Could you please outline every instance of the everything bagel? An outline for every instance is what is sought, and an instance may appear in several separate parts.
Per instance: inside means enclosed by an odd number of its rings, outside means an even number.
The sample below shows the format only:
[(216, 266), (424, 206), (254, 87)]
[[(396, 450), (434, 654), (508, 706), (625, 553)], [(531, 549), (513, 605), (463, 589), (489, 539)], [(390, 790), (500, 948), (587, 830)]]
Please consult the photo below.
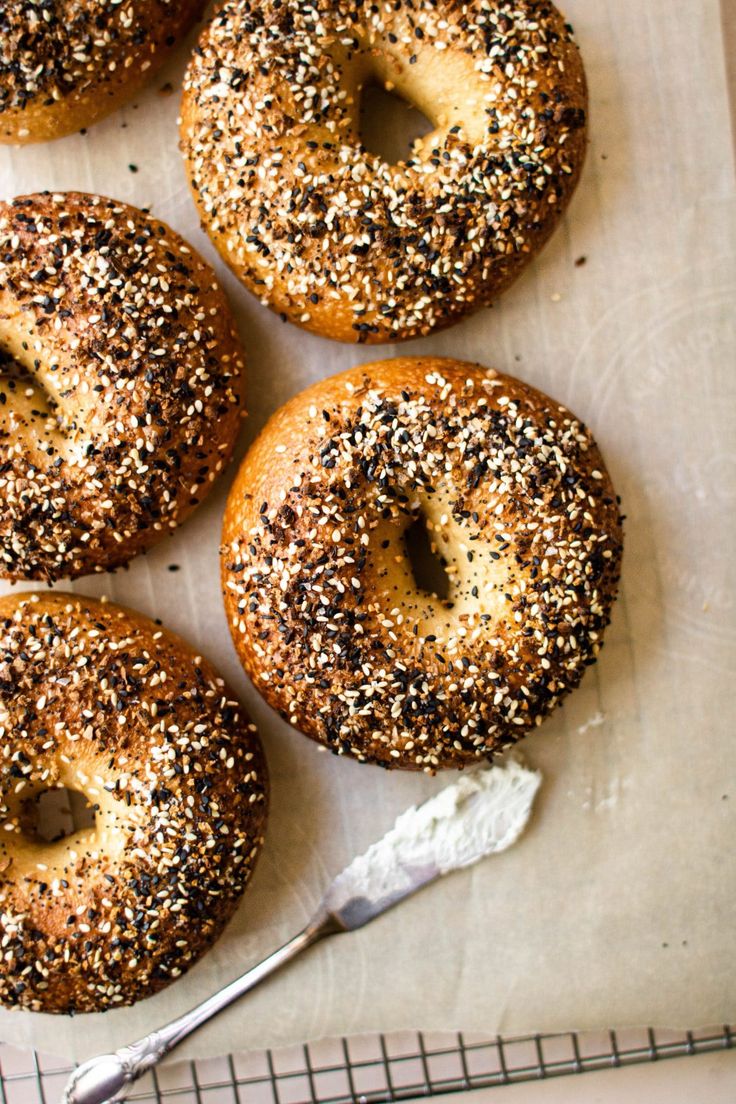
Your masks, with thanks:
[[(232, 635), (244, 667), (266, 700), (297, 728), (337, 753), (389, 767), (431, 770), (463, 766), (505, 748), (541, 721), (579, 680), (599, 651), (617, 586), (623, 541), (617, 501), (599, 452), (588, 430), (565, 408), (524, 383), (473, 364), (431, 357), (396, 359), (365, 365), (315, 384), (275, 413), (245, 458), (228, 498), (223, 531), (222, 568), (225, 603)], [(444, 564), (448, 594), (444, 599), (416, 584), (407, 544), (407, 531), (420, 519)]]
[[(135, 612), (76, 596), (54, 593), (0, 597), (0, 907), (3, 937), (0, 959), (0, 1003), (46, 1012), (89, 1012), (126, 1005), (155, 992), (186, 971), (217, 938), (236, 907), (251, 874), (261, 844), (267, 809), (267, 771), (254, 727), (214, 670), (177, 638)], [(95, 826), (49, 843), (33, 832), (34, 809), (42, 793), (62, 787), (83, 793), (96, 813)]]
[[(562, 16), (548, 0), (311, 0), (227, 0), (206, 29), (186, 73), (181, 126), (182, 145), (191, 185), (204, 227), (233, 271), (264, 303), (306, 329), (341, 341), (382, 342), (405, 340), (450, 324), (498, 296), (519, 274), (551, 234), (575, 188), (585, 154), (587, 97), (581, 58)], [(392, 165), (362, 148), (359, 132), (361, 90), (372, 81), (394, 90), (421, 109), (435, 126), (402, 162)]]
[(156, 72), (177, 40), (184, 34), (204, 6), (204, 0), (117, 0), (113, 3), (96, 0), (10, 0), (0, 3), (0, 142), (27, 143), (57, 138), (92, 125), (131, 98)]
[(241, 422), (243, 360), (230, 310), (211, 268), (173, 231), (144, 212), (104, 197), (72, 193), (35, 195), (0, 204), (0, 574), (15, 579), (55, 579), (112, 569), (172, 531), (201, 501), (228, 460)]

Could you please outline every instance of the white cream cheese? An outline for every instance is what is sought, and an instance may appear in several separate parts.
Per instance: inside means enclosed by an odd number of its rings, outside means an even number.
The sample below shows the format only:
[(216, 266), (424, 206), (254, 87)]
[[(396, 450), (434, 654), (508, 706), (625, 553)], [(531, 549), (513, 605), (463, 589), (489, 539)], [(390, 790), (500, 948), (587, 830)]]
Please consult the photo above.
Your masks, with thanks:
[(459, 779), (422, 804), (404, 812), (385, 836), (352, 862), (336, 879), (328, 891), (325, 903), (333, 911), (340, 911), (349, 903), (361, 901), (360, 919), (351, 906), (348, 926), (358, 926), (426, 883), (450, 871), (472, 865), (485, 856), (505, 850), (517, 840), (527, 824), (535, 796), (541, 782), (541, 773), (528, 769), (511, 758), (504, 764), (463, 773)]

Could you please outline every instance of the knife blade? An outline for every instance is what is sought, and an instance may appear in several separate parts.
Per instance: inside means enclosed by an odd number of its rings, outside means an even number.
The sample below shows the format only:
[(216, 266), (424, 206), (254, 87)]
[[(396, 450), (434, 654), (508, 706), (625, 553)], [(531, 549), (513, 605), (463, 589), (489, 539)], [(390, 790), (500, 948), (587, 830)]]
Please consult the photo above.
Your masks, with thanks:
[(384, 837), (355, 859), (334, 879), (323, 899), (322, 906), (346, 932), (360, 928), (413, 893), (453, 870), (469, 866), (486, 855), (502, 851), (514, 843), (526, 826), (542, 775), (525, 767), (515, 758), (503, 764), (463, 773), (457, 781), (418, 806), (411, 807), (398, 818), (394, 826)]

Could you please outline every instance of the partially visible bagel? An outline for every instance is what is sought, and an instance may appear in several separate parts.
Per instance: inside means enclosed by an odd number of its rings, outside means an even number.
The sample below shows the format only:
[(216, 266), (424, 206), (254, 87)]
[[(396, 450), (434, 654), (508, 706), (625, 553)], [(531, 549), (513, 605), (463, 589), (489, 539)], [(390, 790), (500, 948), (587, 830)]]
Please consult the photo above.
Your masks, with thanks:
[[(574, 191), (585, 156), (587, 95), (582, 60), (562, 15), (548, 0), (271, 0), (226, 0), (204, 31), (185, 78), (181, 128), (182, 146), (193, 193), (205, 229), (232, 270), (263, 303), (310, 331), (342, 341), (375, 343), (407, 340), (451, 324), (497, 297), (537, 254), (557, 224)], [(361, 93), (372, 82), (393, 90), (419, 107), (434, 125), (404, 160), (392, 165), (362, 147), (360, 132)]]
[[(273, 416), (245, 458), (228, 498), (223, 531), (222, 570), (225, 604), (232, 635), (244, 667), (265, 699), (297, 728), (337, 753), (389, 767), (429, 770), (467, 765), (507, 747), (543, 720), (581, 678), (598, 653), (617, 587), (623, 541), (617, 499), (599, 452), (588, 429), (560, 404), (520, 381), (473, 364), (441, 358), (397, 358), (361, 366), (318, 383), (295, 397)], [(447, 599), (416, 583), (406, 534), (422, 518), (446, 572)]]
[(187, 31), (204, 7), (204, 0), (42, 0), (0, 0), (0, 143), (29, 143), (57, 138), (94, 124), (135, 95), (159, 68), (177, 39)]
[[(91, 1012), (127, 1005), (156, 992), (181, 975), (216, 941), (238, 904), (262, 845), (267, 813), (267, 770), (258, 736), (246, 713), (208, 662), (178, 638), (139, 613), (88, 598), (60, 593), (0, 597), (0, 912), (2, 916), (0, 1003), (45, 1012)], [(45, 793), (61, 789), (81, 793), (95, 812), (95, 825), (51, 842), (38, 837), (38, 803)]]
[(232, 315), (212, 269), (181, 237), (147, 213), (111, 199), (75, 193), (43, 194), (0, 204), (0, 577), (51, 580), (105, 570), (121, 565), (171, 531), (203, 499), (229, 458), (242, 417), (243, 360)]

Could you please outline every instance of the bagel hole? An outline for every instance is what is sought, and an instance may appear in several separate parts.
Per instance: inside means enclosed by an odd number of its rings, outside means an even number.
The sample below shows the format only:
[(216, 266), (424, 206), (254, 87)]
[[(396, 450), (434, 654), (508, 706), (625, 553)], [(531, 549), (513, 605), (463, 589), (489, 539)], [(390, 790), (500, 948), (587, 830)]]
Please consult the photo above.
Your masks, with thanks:
[(78, 791), (65, 788), (56, 788), (42, 791), (23, 803), (22, 820), (22, 828), (25, 835), (44, 843), (55, 842), (76, 833), (93, 829), (96, 822), (96, 811), (84, 794)]
[(43, 416), (56, 410), (57, 403), (53, 397), (45, 392), (32, 372), (11, 353), (0, 345), (0, 383), (11, 398), (15, 395), (22, 395), (26, 393), (33, 398), (37, 405), (36, 413)]
[(406, 552), (417, 588), (445, 602), (450, 599), (450, 581), (446, 571), (446, 562), (437, 552), (433, 544), (424, 516), (420, 515), (409, 525), (404, 534), (404, 540)]
[(362, 89), (360, 104), (360, 139), (365, 150), (391, 165), (411, 158), (413, 143), (434, 129), (432, 122), (413, 104), (375, 82), (368, 82)]
[(6, 349), (0, 345), (0, 377), (3, 377), (10, 382), (16, 387), (23, 384), (35, 385), (35, 380), (31, 372)]

